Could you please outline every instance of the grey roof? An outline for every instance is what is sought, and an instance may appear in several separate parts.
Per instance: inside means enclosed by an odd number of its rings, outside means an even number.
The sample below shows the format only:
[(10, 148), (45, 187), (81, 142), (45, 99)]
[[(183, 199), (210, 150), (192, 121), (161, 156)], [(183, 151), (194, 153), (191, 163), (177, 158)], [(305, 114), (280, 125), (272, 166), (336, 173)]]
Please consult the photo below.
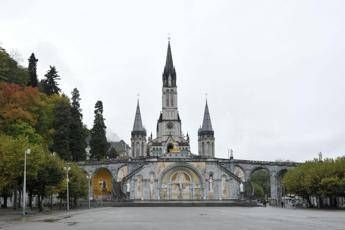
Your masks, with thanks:
[(115, 141), (115, 142), (113, 141), (109, 142), (109, 148), (108, 152), (111, 148), (113, 148), (117, 151), (119, 152), (124, 151), (127, 149), (130, 149), (130, 147), (125, 141), (121, 140), (119, 141)]
[(174, 67), (173, 64), (172, 54), (171, 49), (170, 42), (169, 40), (168, 45), (167, 54), (165, 67), (168, 68), (172, 68)]
[(202, 126), (199, 130), (199, 132), (213, 132), (213, 130), (210, 116), (209, 111), (208, 104), (206, 100), (206, 102), (204, 114)]
[[(171, 50), (170, 41), (168, 43), (167, 55), (166, 58), (166, 62), (163, 73), (163, 86), (168, 87), (176, 87), (176, 73), (175, 68), (173, 64), (172, 54)], [(170, 75), (172, 79), (171, 85), (168, 84), (168, 79)]]
[(144, 127), (143, 126), (141, 116), (139, 102), (139, 101), (138, 99), (137, 105), (135, 117), (133, 128), (132, 132), (145, 132), (145, 136), (146, 135), (146, 131)]

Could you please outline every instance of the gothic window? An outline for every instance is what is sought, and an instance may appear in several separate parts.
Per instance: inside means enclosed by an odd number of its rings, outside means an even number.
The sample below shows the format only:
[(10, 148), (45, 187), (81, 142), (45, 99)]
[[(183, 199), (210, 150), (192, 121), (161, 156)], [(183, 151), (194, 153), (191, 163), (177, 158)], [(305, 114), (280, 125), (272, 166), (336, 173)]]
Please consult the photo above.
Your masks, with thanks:
[(166, 98), (166, 106), (169, 107), (169, 95), (170, 97), (169, 91), (167, 91)]
[(168, 82), (168, 86), (171, 86), (172, 85), (171, 80), (171, 75), (169, 73)]
[(141, 155), (144, 156), (145, 155), (144, 152), (144, 143), (142, 143), (141, 150)]
[(136, 156), (139, 156), (140, 152), (140, 145), (138, 141), (136, 144), (136, 152), (135, 150)]
[(170, 101), (171, 106), (174, 106), (174, 99), (173, 90), (170, 91), (171, 103)]

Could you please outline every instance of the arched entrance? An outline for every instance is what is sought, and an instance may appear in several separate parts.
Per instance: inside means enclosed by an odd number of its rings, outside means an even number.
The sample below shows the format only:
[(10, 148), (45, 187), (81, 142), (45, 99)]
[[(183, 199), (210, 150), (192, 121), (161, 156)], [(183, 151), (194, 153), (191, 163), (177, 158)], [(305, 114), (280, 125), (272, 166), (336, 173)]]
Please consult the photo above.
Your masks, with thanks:
[(112, 176), (109, 170), (105, 168), (99, 168), (101, 169), (97, 169), (92, 178), (92, 187), (93, 195), (94, 199), (99, 200), (109, 200), (111, 199), (112, 185)]
[(271, 192), (270, 173), (268, 169), (263, 167), (258, 167), (251, 171), (249, 179), (252, 189), (250, 196), (251, 197), (260, 201), (264, 202), (268, 201), (269, 196), (270, 198)]
[(171, 151), (174, 147), (175, 146), (171, 143), (170, 142), (167, 146), (167, 153), (170, 153)]
[(195, 169), (190, 166), (176, 166), (170, 168), (163, 172), (159, 184), (160, 184), (159, 189), (159, 193), (160, 199), (167, 200), (185, 200), (202, 199), (203, 190), (203, 186), (200, 174)]

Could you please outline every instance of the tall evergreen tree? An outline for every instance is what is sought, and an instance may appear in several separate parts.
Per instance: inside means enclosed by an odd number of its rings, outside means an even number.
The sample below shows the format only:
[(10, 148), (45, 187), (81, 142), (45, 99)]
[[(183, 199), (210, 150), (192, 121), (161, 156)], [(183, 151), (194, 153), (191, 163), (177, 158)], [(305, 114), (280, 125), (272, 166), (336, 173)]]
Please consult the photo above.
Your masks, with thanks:
[(103, 105), (101, 101), (97, 101), (95, 105), (95, 112), (94, 110), (95, 115), (94, 124), (91, 133), (90, 148), (91, 158), (94, 159), (100, 160), (105, 158), (109, 145), (106, 138), (106, 127), (104, 123), (103, 112)]
[(70, 137), (70, 149), (72, 156), (73, 161), (78, 161), (85, 160), (86, 158), (86, 151), (85, 153), (86, 144), (85, 140), (86, 136), (82, 121), (82, 115), (80, 105), (80, 96), (79, 92), (77, 88), (75, 88), (72, 92), (72, 99), (71, 116)]
[(41, 90), (48, 95), (56, 94), (60, 94), (58, 93), (62, 90), (57, 86), (59, 85), (57, 81), (58, 80), (60, 80), (60, 77), (54, 66), (50, 66), (50, 67), (49, 71), (45, 74), (46, 79), (43, 79), (40, 84), (41, 84)]
[(38, 86), (37, 71), (37, 64), (38, 58), (37, 60), (35, 56), (33, 52), (28, 60), (29, 62), (28, 68), (29, 78), (28, 86), (36, 87)]
[(67, 97), (63, 97), (63, 100), (59, 100), (55, 106), (54, 109), (55, 118), (53, 122), (54, 133), (53, 136), (53, 143), (51, 147), (52, 151), (56, 152), (61, 158), (68, 161), (72, 160), (72, 158), (70, 148), (70, 141), (69, 139), (71, 134), (70, 129), (71, 131), (71, 107)]

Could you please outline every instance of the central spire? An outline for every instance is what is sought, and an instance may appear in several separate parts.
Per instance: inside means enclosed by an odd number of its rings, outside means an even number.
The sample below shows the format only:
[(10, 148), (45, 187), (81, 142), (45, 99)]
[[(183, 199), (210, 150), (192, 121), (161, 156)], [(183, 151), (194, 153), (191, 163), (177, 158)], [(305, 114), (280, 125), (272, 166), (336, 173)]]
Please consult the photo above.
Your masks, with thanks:
[(170, 41), (168, 41), (168, 47), (167, 52), (166, 63), (165, 68), (170, 67), (170, 68), (173, 67), (173, 63), (171, 49)]
[(166, 63), (164, 68), (163, 77), (163, 87), (176, 87), (176, 73), (175, 68), (173, 64), (172, 54), (171, 50), (170, 39), (168, 42), (167, 54), (166, 59)]

